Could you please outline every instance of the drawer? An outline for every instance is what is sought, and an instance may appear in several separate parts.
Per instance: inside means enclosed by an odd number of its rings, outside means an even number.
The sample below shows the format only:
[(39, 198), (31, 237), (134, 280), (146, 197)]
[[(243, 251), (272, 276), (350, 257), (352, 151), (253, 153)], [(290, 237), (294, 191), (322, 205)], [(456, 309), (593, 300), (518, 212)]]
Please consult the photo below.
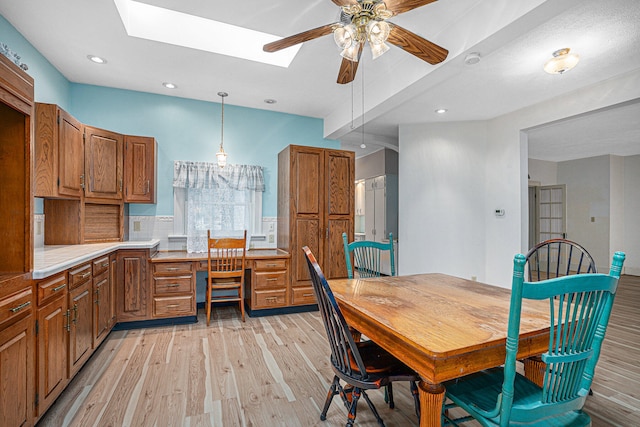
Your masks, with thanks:
[(254, 270), (258, 271), (273, 270), (286, 270), (287, 265), (287, 259), (273, 259), (269, 260), (254, 260)]
[(25, 316), (33, 312), (33, 293), (31, 287), (18, 293), (9, 296), (1, 300), (0, 301), (0, 324)]
[(286, 289), (280, 289), (278, 290), (256, 290), (253, 292), (252, 309), (257, 309), (277, 307), (283, 307), (287, 305)]
[(73, 289), (86, 282), (91, 278), (92, 272), (92, 264), (88, 263), (73, 269), (69, 270), (69, 281), (70, 289)]
[(196, 314), (195, 301), (195, 295), (184, 295), (186, 296), (164, 297), (155, 297), (153, 300), (153, 317), (176, 317)]
[(61, 296), (66, 294), (68, 290), (68, 286), (66, 273), (43, 280), (37, 283), (37, 303), (40, 307), (44, 302), (57, 296)]
[(309, 287), (296, 287), (292, 288), (292, 305), (316, 304), (316, 298), (313, 289), (310, 285)]
[(191, 262), (172, 262), (168, 263), (153, 263), (153, 271), (154, 275), (191, 275), (193, 271), (193, 266)]
[(181, 276), (179, 277), (154, 277), (154, 295), (168, 294), (183, 293), (188, 293), (192, 292), (192, 276)]
[(103, 257), (93, 260), (92, 264), (92, 268), (93, 276), (96, 276), (108, 270), (109, 266), (109, 257), (108, 255), (104, 257)]
[(286, 287), (286, 278), (287, 276), (285, 271), (266, 272), (258, 271), (254, 271), (254, 281), (253, 285), (254, 289), (259, 289), (279, 287), (278, 288)]

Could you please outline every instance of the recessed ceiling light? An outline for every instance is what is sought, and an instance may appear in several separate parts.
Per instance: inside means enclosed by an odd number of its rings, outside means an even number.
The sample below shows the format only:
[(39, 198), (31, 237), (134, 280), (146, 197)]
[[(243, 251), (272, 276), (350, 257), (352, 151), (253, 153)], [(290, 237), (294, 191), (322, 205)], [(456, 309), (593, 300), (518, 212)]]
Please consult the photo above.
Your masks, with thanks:
[(469, 65), (473, 65), (478, 63), (479, 62), (480, 62), (481, 57), (479, 53), (477, 52), (472, 52), (468, 54), (467, 54), (464, 60), (465, 64)]
[(265, 99), (264, 102), (268, 104), (273, 104), (277, 103), (277, 100), (273, 99)]
[(98, 56), (92, 55), (87, 55), (87, 58), (91, 61), (98, 64), (103, 64), (107, 63), (107, 60)]
[(165, 82), (164, 81), (163, 86), (169, 89), (176, 89), (177, 87), (178, 86), (174, 84), (169, 82)]
[(361, 143), (360, 146), (361, 149), (365, 149), (366, 148), (366, 144), (365, 143)]
[(439, 114), (443, 114), (447, 112), (449, 110), (442, 108), (438, 109), (434, 111)]

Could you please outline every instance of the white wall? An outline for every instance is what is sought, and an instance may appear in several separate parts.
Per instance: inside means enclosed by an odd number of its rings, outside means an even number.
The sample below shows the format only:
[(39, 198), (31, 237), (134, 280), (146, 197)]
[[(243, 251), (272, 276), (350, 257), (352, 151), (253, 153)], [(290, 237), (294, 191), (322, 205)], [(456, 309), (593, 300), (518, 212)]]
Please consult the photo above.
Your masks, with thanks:
[(610, 176), (610, 156), (600, 156), (573, 160), (558, 163), (558, 183), (566, 185), (567, 238), (577, 242), (586, 248), (594, 259), (599, 272), (608, 271), (610, 262), (609, 255), (611, 213)]
[[(528, 144), (525, 129), (640, 98), (640, 70), (626, 74), (483, 123), (455, 122), (434, 124), (400, 125), (399, 137), (400, 221), (399, 251), (404, 254), (399, 266), (400, 274), (423, 271), (438, 271), (465, 277), (476, 274), (479, 280), (505, 287), (510, 287), (514, 254), (525, 251), (528, 240), (528, 190), (527, 186)], [(505, 216), (497, 219), (492, 211), (497, 208), (505, 209)], [(443, 201), (450, 202), (450, 209), (442, 209), (437, 205)]]
[[(627, 257), (625, 261), (625, 272), (629, 274), (640, 275), (640, 239), (637, 237), (640, 236), (640, 155), (624, 157), (624, 228), (623, 235), (625, 239), (621, 249), (626, 253)], [(612, 250), (619, 250), (615, 245)]]
[(484, 277), (484, 247), (485, 229), (483, 212), (488, 208), (485, 203), (486, 126), (486, 122), (458, 122), (400, 126), (399, 214), (399, 250), (402, 254), (398, 266), (399, 274), (411, 274), (425, 272), (442, 272), (470, 279), (474, 275), (481, 281)]
[(557, 162), (547, 161), (535, 159), (528, 159), (528, 170), (529, 180), (539, 182), (543, 186), (557, 184)]

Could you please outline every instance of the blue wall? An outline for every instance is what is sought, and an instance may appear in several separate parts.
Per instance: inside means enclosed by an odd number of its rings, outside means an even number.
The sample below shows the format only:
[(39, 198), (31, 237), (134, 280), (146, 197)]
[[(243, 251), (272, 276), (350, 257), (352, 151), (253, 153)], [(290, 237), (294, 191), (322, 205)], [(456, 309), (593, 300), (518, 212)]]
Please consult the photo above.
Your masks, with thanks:
[[(152, 136), (158, 141), (158, 194), (157, 205), (131, 204), (130, 215), (173, 215), (172, 176), (173, 178), (173, 160), (214, 161), (220, 142), (220, 103), (199, 101), (181, 98), (81, 84), (71, 83), (63, 76), (4, 18), (0, 16), (0, 40), (20, 55), (29, 68), (28, 72), (35, 80), (35, 100), (59, 105), (85, 124), (125, 134)], [(234, 106), (232, 92), (225, 103), (224, 149), (229, 154), (228, 163), (260, 165), (264, 167), (266, 190), (263, 196), (263, 215), (273, 217), (277, 215), (277, 154), (289, 144), (308, 145), (332, 148), (339, 148), (339, 142), (323, 138), (323, 121), (319, 119)], [(40, 203), (36, 203), (36, 210), (41, 212)]]

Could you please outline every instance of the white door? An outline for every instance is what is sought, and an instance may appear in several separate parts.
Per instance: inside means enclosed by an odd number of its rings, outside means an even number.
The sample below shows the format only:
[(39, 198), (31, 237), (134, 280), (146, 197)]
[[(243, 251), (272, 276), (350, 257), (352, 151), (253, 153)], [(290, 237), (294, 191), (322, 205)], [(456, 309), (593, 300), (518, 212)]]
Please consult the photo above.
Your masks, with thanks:
[(537, 201), (538, 231), (538, 237), (537, 242), (532, 242), (531, 246), (539, 242), (556, 238), (566, 238), (566, 188), (564, 184), (559, 185), (541, 186), (537, 188)]

